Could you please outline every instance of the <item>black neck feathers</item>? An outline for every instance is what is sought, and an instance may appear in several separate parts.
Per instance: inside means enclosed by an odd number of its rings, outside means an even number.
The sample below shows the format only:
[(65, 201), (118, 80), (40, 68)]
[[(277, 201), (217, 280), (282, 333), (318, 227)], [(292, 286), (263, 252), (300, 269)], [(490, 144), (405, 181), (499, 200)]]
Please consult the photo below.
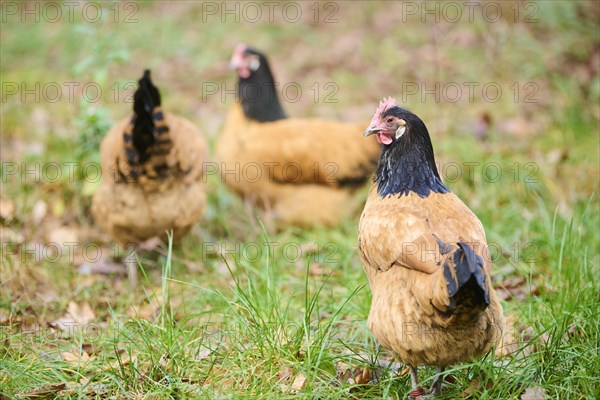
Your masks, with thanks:
[(260, 122), (269, 122), (287, 118), (283, 110), (279, 101), (276, 89), (275, 82), (266, 58), (261, 54), (259, 54), (260, 65), (258, 69), (252, 72), (248, 78), (240, 78), (238, 88), (240, 99), (245, 116), (250, 119)]
[(431, 193), (445, 193), (450, 191), (442, 182), (436, 166), (433, 149), (427, 129), (422, 121), (413, 114), (401, 109), (402, 114), (398, 114), (408, 122), (408, 131), (389, 145), (382, 145), (382, 152), (375, 176), (378, 192), (381, 197), (392, 195), (402, 196), (414, 192), (422, 197), (427, 197)]

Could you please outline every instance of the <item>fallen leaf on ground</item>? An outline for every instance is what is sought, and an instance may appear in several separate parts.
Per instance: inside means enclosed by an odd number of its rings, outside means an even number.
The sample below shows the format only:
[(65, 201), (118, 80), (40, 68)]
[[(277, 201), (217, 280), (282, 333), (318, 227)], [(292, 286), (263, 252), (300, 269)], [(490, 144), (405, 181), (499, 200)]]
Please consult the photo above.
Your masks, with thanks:
[(50, 324), (60, 329), (64, 332), (71, 334), (75, 331), (82, 328), (95, 318), (95, 314), (88, 302), (85, 302), (80, 305), (72, 301), (68, 305), (66, 314), (62, 317)]
[(291, 392), (295, 393), (301, 390), (305, 383), (306, 379), (305, 375), (301, 373), (296, 376), (290, 388)]
[(196, 357), (196, 359), (201, 360), (206, 358), (209, 357), (212, 352), (209, 348), (202, 346)]
[(95, 314), (88, 302), (84, 302), (80, 304), (80, 305), (72, 301), (70, 301), (67, 310), (70, 315), (78, 322), (82, 324), (85, 324), (91, 321), (95, 318)]
[(370, 369), (366, 368), (356, 368), (352, 373), (352, 377), (348, 381), (349, 384), (356, 384), (361, 385), (370, 383), (373, 379), (373, 373)]
[(117, 369), (121, 367), (119, 366), (125, 366), (136, 360), (137, 355), (134, 353), (130, 355), (128, 354), (124, 354), (118, 359), (112, 363), (108, 366), (103, 369), (107, 370), (112, 369)]
[(81, 346), (83, 352), (84, 352), (90, 355), (96, 354), (98, 351), (93, 344), (90, 344), (86, 343)]
[(521, 400), (545, 400), (546, 396), (545, 398), (546, 393), (545, 389), (539, 386), (532, 386), (528, 388), (527, 388), (520, 397)]
[(63, 352), (62, 354), (62, 358), (66, 361), (70, 362), (74, 364), (79, 364), (86, 361), (90, 358), (88, 354), (85, 351), (80, 354), (69, 352)]
[(127, 312), (127, 316), (135, 319), (140, 318), (149, 321), (154, 321), (155, 317), (158, 313), (158, 309), (155, 305), (151, 304), (145, 304), (140, 306), (135, 306), (133, 305), (128, 308)]
[(287, 367), (286, 368), (280, 371), (276, 374), (276, 377), (279, 383), (284, 383), (288, 381), (290, 381), (289, 380), (293, 374), (293, 370), (291, 368)]

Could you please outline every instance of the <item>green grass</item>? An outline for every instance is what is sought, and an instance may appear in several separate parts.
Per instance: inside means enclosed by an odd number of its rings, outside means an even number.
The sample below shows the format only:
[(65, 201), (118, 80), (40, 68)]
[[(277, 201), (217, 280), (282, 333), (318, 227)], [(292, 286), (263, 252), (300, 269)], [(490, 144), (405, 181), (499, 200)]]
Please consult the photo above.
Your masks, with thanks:
[[(12, 215), (0, 218), (2, 246), (0, 293), (0, 397), (95, 398), (405, 398), (410, 386), (409, 374), (379, 368), (376, 361), (392, 357), (377, 345), (366, 327), (371, 295), (356, 250), (358, 216), (333, 229), (286, 229), (280, 232), (261, 225), (261, 210), (250, 210), (213, 175), (207, 181), (208, 203), (203, 220), (179, 243), (162, 242), (156, 249), (138, 255), (142, 272), (139, 286), (132, 290), (123, 274), (85, 275), (77, 270), (85, 262), (83, 248), (100, 248), (106, 258), (119, 260), (125, 256), (93, 222), (88, 208), (95, 184), (80, 166), (98, 161), (97, 146), (108, 126), (128, 113), (131, 104), (123, 102), (128, 86), (148, 66), (163, 94), (164, 106), (195, 121), (213, 144), (233, 97), (202, 99), (202, 82), (223, 82), (233, 89), (234, 79), (226, 64), (236, 42), (246, 40), (269, 53), (277, 77), (283, 82), (298, 82), (306, 94), (298, 102), (284, 106), (293, 115), (368, 121), (379, 98), (390, 95), (400, 97), (403, 82), (497, 82), (506, 93), (497, 104), (483, 101), (436, 102), (409, 96), (407, 107), (419, 114), (430, 128), (438, 162), (448, 184), (476, 213), (485, 226), (494, 262), (493, 281), (499, 289), (511, 282), (523, 280), (502, 303), (518, 339), (511, 357), (492, 355), (451, 369), (454, 382), (442, 398), (515, 399), (527, 388), (542, 386), (548, 399), (600, 399), (600, 298), (599, 103), (600, 89), (597, 66), (597, 2), (536, 2), (538, 23), (524, 24), (505, 19), (492, 23), (422, 24), (418, 18), (403, 22), (400, 2), (339, 3), (338, 24), (313, 23), (309, 18), (301, 23), (245, 24), (211, 18), (202, 22), (202, 6), (190, 3), (141, 2), (135, 25), (107, 20), (93, 25), (76, 16), (75, 22), (23, 23), (13, 17), (1, 25), (0, 83), (97, 82), (104, 94), (98, 103), (80, 101), (38, 102), (13, 96), (2, 102), (0, 111), (2, 199), (15, 205)], [(54, 183), (43, 177), (43, 166), (53, 163), (78, 162), (74, 180), (65, 174)], [(514, 102), (509, 86), (533, 81), (539, 89), (536, 103)], [(309, 87), (332, 82), (338, 85), (337, 103), (314, 102)], [(487, 141), (474, 139), (473, 124), (484, 111), (493, 117)], [(75, 252), (55, 258), (48, 243), (70, 241), (75, 234)], [(356, 384), (347, 377), (363, 368), (377, 373), (377, 382)], [(42, 180), (20, 175), (21, 162), (39, 169)], [(423, 385), (433, 382), (434, 369), (420, 368)], [(62, 329), (56, 321), (76, 324), (80, 329)], [(462, 167), (460, 178), (453, 175), (453, 164)], [(120, 88), (118, 102), (113, 97), (115, 83)], [(502, 174), (497, 180), (491, 174), (497, 166)], [(78, 325), (70, 310), (86, 322)], [(366, 198), (366, 188), (356, 195)]]

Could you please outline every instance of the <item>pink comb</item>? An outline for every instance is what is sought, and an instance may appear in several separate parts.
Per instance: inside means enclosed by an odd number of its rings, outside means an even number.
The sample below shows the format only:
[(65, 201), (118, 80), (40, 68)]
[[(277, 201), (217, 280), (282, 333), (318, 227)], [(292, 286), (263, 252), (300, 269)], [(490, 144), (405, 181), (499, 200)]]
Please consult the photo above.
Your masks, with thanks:
[(379, 105), (370, 123), (370, 126), (374, 126), (378, 123), (380, 119), (382, 114), (388, 109), (397, 105), (397, 103), (396, 99), (389, 97), (386, 99), (384, 98), (379, 104)]
[(243, 55), (247, 48), (247, 47), (244, 43), (240, 43), (235, 47), (232, 58), (230, 63), (232, 67), (236, 67), (241, 63), (243, 59)]

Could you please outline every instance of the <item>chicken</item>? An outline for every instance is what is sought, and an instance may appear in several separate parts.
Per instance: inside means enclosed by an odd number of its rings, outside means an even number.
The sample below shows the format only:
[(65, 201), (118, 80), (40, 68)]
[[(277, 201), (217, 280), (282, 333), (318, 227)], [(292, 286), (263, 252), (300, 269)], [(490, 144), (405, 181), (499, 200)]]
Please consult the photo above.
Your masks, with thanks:
[(437, 171), (432, 146), (427, 128), (418, 116), (397, 106), (395, 100), (390, 98), (381, 102), (364, 136), (376, 135), (377, 141), (383, 145), (381, 155), (372, 186), (359, 223), (359, 253), (373, 293), (368, 325), (377, 341), (411, 369), (413, 391), (418, 388), (417, 365), (437, 366), (438, 374), (431, 389), (434, 395), (440, 393), (444, 368), (486, 354), (501, 337), (504, 326), (502, 309), (490, 280), (491, 261), (482, 224), (472, 211), (444, 185)]
[(182, 237), (202, 215), (205, 205), (205, 191), (203, 179), (203, 164), (207, 156), (207, 145), (201, 133), (193, 123), (181, 117), (162, 111), (159, 90), (151, 83), (150, 70), (146, 70), (134, 95), (133, 115), (116, 124), (107, 134), (101, 145), (102, 184), (93, 196), (92, 213), (97, 223), (122, 245), (137, 244), (152, 237), (165, 235), (165, 231), (172, 230), (175, 239)]
[(380, 146), (372, 139), (366, 147), (358, 134), (362, 132), (361, 125), (320, 119), (308, 119), (288, 118), (283, 111), (276, 92), (276, 85), (266, 58), (263, 54), (241, 43), (236, 47), (231, 64), (237, 72), (239, 79), (238, 93), (240, 102), (232, 105), (222, 132), (216, 144), (216, 155), (220, 162), (222, 179), (232, 189), (245, 198), (267, 209), (269, 216), (285, 225), (308, 226), (312, 225), (333, 226), (360, 208), (360, 202), (352, 194), (366, 182), (371, 174), (380, 152)]

